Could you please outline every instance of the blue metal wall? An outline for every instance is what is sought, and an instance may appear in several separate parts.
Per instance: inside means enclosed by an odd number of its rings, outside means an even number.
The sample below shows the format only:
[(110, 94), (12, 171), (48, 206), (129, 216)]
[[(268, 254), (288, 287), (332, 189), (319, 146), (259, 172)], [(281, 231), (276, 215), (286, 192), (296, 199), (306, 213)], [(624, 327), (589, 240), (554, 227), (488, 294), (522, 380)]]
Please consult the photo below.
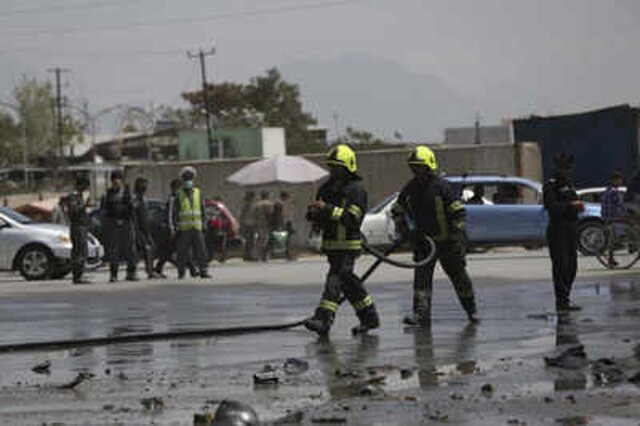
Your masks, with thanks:
[(574, 169), (574, 181), (577, 187), (605, 186), (613, 170), (618, 170), (630, 177), (638, 164), (638, 127), (637, 120), (639, 110), (625, 105), (571, 115), (547, 117), (533, 117), (513, 121), (515, 142), (536, 142), (540, 144), (542, 156), (544, 180), (549, 179), (552, 175), (554, 166), (553, 161), (555, 155), (560, 152), (572, 152), (575, 158)]

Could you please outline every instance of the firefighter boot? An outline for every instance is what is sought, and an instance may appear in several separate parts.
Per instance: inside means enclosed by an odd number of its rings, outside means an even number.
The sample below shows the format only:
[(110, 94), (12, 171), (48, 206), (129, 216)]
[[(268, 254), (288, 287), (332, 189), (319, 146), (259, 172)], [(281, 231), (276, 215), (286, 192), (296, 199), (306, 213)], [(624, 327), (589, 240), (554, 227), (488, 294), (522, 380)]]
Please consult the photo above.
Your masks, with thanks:
[(354, 327), (353, 327), (351, 331), (353, 335), (366, 334), (370, 330), (378, 328), (380, 325), (379, 317), (376, 310), (375, 305), (371, 305), (357, 312), (357, 315), (360, 320), (360, 324)]
[(320, 308), (317, 308), (315, 312), (314, 316), (304, 322), (304, 326), (309, 330), (315, 332), (321, 336), (325, 336), (328, 334), (333, 322), (334, 317), (334, 313), (328, 310)]
[(474, 297), (466, 297), (461, 299), (461, 303), (467, 314), (468, 319), (470, 323), (475, 324), (479, 323), (479, 319), (477, 313), (475, 301)]
[(430, 325), (431, 321), (431, 314), (430, 303), (425, 304), (414, 308), (413, 313), (404, 317), (402, 322), (406, 325), (411, 326), (423, 326)]

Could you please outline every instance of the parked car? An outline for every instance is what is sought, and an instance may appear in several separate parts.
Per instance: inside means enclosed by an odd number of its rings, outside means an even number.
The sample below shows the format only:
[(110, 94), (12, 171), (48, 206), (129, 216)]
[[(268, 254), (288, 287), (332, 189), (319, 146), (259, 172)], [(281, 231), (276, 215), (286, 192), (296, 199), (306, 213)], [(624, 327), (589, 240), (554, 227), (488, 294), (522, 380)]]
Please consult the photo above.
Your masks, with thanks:
[[(548, 221), (548, 215), (542, 204), (542, 184), (521, 177), (489, 175), (469, 175), (467, 176), (444, 176), (466, 205), (467, 217), (466, 225), (470, 247), (522, 246), (529, 248), (537, 248), (546, 244), (546, 229)], [(389, 246), (395, 238), (395, 228), (391, 215), (391, 208), (399, 194), (393, 193), (366, 213), (361, 229), (369, 244), (380, 246)], [(604, 225), (601, 219), (599, 204), (585, 203), (585, 211), (579, 215), (578, 231), (579, 249), (584, 254), (593, 254), (601, 247), (605, 237)], [(482, 188), (482, 202), (472, 204), (470, 201), (478, 188)]]
[[(64, 277), (71, 270), (71, 244), (69, 226), (45, 223), (37, 223), (25, 216), (7, 207), (0, 207), (0, 269), (19, 271), (22, 276), (28, 280), (56, 279)], [(95, 237), (89, 234), (89, 252), (88, 267), (96, 267), (100, 265), (104, 252), (103, 247)]]
[[(243, 243), (237, 230), (239, 229), (238, 222), (226, 206), (221, 202), (217, 200), (205, 199), (205, 210), (204, 212), (206, 221), (205, 236), (206, 245), (210, 260), (217, 254), (223, 257), (218, 257), (223, 262), (226, 258), (226, 251), (228, 247)], [(148, 205), (150, 217), (151, 234), (154, 241), (164, 241), (167, 231), (168, 217), (167, 204), (165, 200), (155, 199), (148, 199)], [(99, 208), (90, 213), (91, 221), (90, 231), (101, 241), (103, 241), (102, 224), (102, 212)]]
[[(577, 194), (579, 199), (584, 202), (595, 203), (600, 204), (602, 200), (602, 196), (607, 188), (605, 187), (593, 187), (587, 188), (577, 190)], [(618, 188), (621, 193), (626, 193), (626, 187), (622, 186)]]

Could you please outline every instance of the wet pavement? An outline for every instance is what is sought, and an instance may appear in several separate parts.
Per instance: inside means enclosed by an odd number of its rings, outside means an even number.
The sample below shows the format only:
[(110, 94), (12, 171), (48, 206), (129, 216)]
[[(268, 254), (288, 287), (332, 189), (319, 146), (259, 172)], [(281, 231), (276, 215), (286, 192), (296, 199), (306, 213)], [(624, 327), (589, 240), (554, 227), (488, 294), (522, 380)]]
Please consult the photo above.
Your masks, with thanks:
[[(482, 323), (469, 326), (448, 282), (438, 271), (434, 297), (433, 322), (430, 328), (405, 328), (400, 321), (411, 305), (411, 272), (384, 267), (368, 283), (382, 317), (382, 327), (368, 336), (353, 338), (348, 332), (356, 320), (349, 306), (342, 306), (329, 341), (319, 341), (303, 328), (230, 337), (120, 344), (64, 350), (0, 354), (0, 424), (193, 424), (194, 413), (214, 412), (221, 400), (234, 399), (250, 404), (267, 424), (289, 416), (290, 424), (449, 424), (494, 425), (501, 424), (640, 425), (640, 387), (632, 382), (640, 370), (640, 280), (636, 271), (609, 272), (583, 257), (573, 299), (585, 308), (559, 321), (552, 310), (553, 298), (547, 257), (541, 252), (504, 252), (470, 256), (469, 267), (476, 289)], [(311, 313), (318, 299), (326, 266), (319, 257), (291, 263), (276, 261), (267, 265), (232, 262), (213, 270), (214, 279), (106, 284), (104, 272), (91, 274), (96, 285), (73, 286), (65, 282), (26, 283), (11, 274), (0, 275), (0, 344), (203, 328), (212, 328), (292, 322)], [(255, 375), (274, 378), (270, 384), (255, 384)], [(48, 361), (51, 366), (35, 371), (31, 368)], [(359, 264), (362, 271), (371, 260), (365, 258)], [(64, 389), (79, 375), (78, 385)]]

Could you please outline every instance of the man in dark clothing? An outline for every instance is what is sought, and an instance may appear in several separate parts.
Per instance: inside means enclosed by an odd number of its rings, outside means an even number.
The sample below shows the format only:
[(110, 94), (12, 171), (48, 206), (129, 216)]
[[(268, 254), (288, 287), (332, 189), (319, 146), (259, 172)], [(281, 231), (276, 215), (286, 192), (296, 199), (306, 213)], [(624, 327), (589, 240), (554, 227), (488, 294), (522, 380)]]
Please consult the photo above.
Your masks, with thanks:
[(176, 245), (178, 269), (178, 279), (184, 278), (185, 270), (191, 253), (201, 278), (211, 278), (207, 270), (207, 257), (203, 232), (205, 228), (204, 201), (199, 188), (194, 188), (193, 181), (196, 176), (195, 168), (188, 166), (181, 171), (182, 187), (178, 191), (171, 210), (171, 219), (172, 233), (176, 238)]
[(87, 284), (91, 282), (83, 278), (84, 267), (88, 257), (88, 238), (89, 218), (86, 209), (87, 203), (84, 199), (83, 192), (89, 188), (89, 180), (83, 176), (76, 176), (75, 191), (71, 192), (65, 199), (64, 204), (70, 224), (70, 234), (72, 245), (71, 257), (72, 277), (74, 284)]
[(114, 171), (111, 175), (111, 185), (101, 200), (101, 209), (103, 217), (103, 232), (105, 243), (105, 257), (110, 266), (110, 282), (116, 282), (120, 263), (127, 263), (126, 281), (137, 281), (136, 268), (136, 261), (137, 257), (135, 243), (135, 231), (132, 218), (133, 207), (131, 193), (128, 185), (124, 185), (122, 172)]
[(405, 227), (404, 231), (413, 246), (414, 260), (420, 262), (430, 255), (425, 236), (432, 238), (436, 244), (436, 252), (432, 261), (414, 271), (413, 314), (404, 318), (404, 323), (408, 325), (429, 324), (431, 320), (431, 305), (434, 269), (437, 259), (453, 284), (459, 300), (471, 322), (477, 323), (475, 297), (471, 280), (466, 270), (466, 234), (464, 228), (464, 222), (466, 213), (463, 205), (453, 192), (446, 181), (437, 175), (437, 162), (434, 154), (427, 146), (417, 146), (410, 155), (408, 160), (409, 166), (414, 176), (403, 188), (393, 209), (394, 216), (398, 224)]
[(253, 191), (246, 191), (240, 217), (240, 230), (244, 240), (243, 260), (248, 261), (252, 261), (257, 260), (256, 247), (256, 218), (255, 205), (256, 207), (255, 194)]
[(361, 250), (360, 226), (367, 207), (367, 194), (362, 186), (360, 177), (356, 174), (357, 168), (355, 152), (348, 145), (340, 144), (331, 149), (326, 157), (330, 172), (330, 179), (320, 187), (315, 200), (308, 206), (307, 219), (323, 231), (322, 251), (327, 255), (330, 267), (321, 300), (312, 318), (305, 322), (305, 327), (323, 336), (328, 334), (343, 294), (356, 312), (361, 324), (352, 329), (353, 334), (365, 333), (369, 330), (379, 327), (379, 318), (373, 301), (360, 280), (353, 272), (355, 261)]
[(136, 250), (139, 256), (141, 256), (145, 266), (145, 270), (149, 279), (159, 278), (153, 268), (154, 243), (151, 232), (151, 228), (148, 204), (146, 196), (148, 181), (145, 177), (138, 177), (134, 184), (134, 193), (132, 202), (133, 206), (133, 220), (135, 228), (136, 244)]
[(546, 182), (543, 188), (543, 196), (544, 208), (548, 211), (549, 219), (547, 230), (547, 237), (552, 265), (552, 272), (556, 303), (556, 309), (558, 313), (582, 309), (578, 306), (571, 304), (569, 299), (572, 286), (576, 276), (577, 268), (577, 231), (578, 213), (584, 211), (584, 204), (578, 200), (576, 192), (571, 180), (571, 176), (573, 161), (573, 156), (566, 154), (558, 154), (555, 159), (555, 169), (554, 178)]

